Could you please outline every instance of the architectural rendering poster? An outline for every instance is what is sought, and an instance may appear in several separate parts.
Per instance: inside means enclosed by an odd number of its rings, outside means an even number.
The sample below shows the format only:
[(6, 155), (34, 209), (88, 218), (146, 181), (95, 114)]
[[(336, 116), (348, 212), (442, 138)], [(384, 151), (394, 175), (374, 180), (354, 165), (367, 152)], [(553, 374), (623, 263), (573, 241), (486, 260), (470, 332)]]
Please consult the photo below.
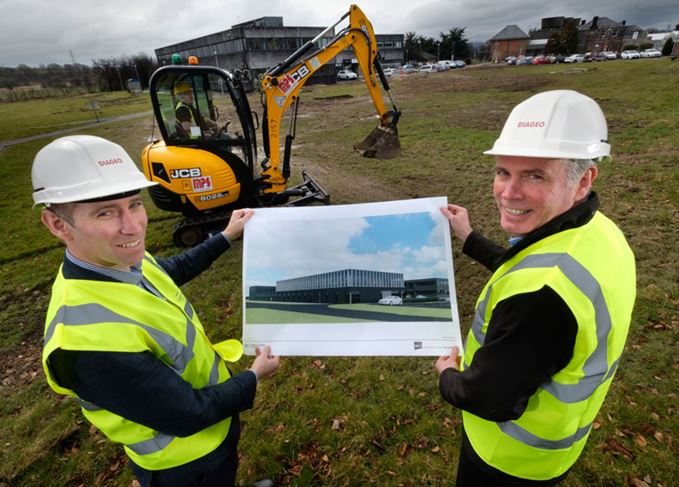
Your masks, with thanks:
[(462, 347), (455, 290), (449, 224), (438, 209), (448, 203), (441, 197), (433, 198), (349, 205), (257, 209), (245, 228), (243, 262), (243, 342), (246, 354), (254, 354), (254, 346), (270, 345), (275, 355), (346, 356), (410, 355), (419, 356), (437, 356), (449, 353), (453, 344)]

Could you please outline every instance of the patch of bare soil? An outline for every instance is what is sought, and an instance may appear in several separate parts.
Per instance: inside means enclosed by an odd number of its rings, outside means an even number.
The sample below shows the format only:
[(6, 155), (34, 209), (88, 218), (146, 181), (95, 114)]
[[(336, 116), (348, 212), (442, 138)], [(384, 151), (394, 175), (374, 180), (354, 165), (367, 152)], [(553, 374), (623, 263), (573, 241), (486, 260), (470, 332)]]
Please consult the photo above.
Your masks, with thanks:
[(549, 78), (542, 76), (486, 76), (470, 77), (462, 74), (447, 73), (446, 72), (432, 75), (410, 74), (398, 85), (400, 96), (407, 96), (425, 93), (431, 94), (457, 92), (479, 92), (494, 89), (507, 92), (533, 90), (541, 87), (549, 83)]
[(327, 166), (310, 160), (296, 158), (294, 162), (296, 170), (306, 170), (330, 195), (332, 204), (339, 204), (359, 201), (363, 202), (396, 200), (402, 198), (402, 194), (396, 188), (388, 186), (378, 181), (366, 177), (353, 171), (344, 171), (338, 172)]
[(5, 350), (0, 353), (0, 384), (2, 389), (6, 391), (23, 387), (31, 383), (35, 380), (44, 378), (41, 361), (42, 340), (38, 339), (34, 340), (21, 342), (20, 346), (14, 348), (10, 350)]
[(44, 379), (41, 360), (42, 340), (42, 333), (44, 326), (44, 313), (47, 308), (52, 281), (40, 285), (31, 290), (19, 293), (9, 293), (0, 298), (0, 308), (4, 310), (3, 319), (8, 327), (12, 327), (21, 340), (18, 345), (14, 345), (0, 350), (0, 387), (4, 390), (18, 389), (38, 379)]

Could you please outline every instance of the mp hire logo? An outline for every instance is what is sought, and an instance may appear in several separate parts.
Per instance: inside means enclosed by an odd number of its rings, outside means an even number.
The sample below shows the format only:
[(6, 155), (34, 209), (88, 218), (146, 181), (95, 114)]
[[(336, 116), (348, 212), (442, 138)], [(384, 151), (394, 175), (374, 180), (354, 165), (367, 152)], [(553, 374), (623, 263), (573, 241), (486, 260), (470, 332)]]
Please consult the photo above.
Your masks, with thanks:
[(300, 81), (306, 77), (310, 72), (309, 68), (305, 65), (302, 65), (301, 67), (291, 74), (287, 74), (280, 79), (278, 83), (279, 89), (284, 93), (286, 93)]

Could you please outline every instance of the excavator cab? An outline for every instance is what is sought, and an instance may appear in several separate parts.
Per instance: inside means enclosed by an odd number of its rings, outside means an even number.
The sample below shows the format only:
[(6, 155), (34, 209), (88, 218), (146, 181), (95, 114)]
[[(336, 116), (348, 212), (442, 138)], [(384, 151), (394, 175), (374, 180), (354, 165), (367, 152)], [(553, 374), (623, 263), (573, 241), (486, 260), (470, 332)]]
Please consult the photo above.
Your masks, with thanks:
[(218, 68), (182, 65), (159, 68), (150, 79), (150, 92), (155, 118), (161, 137), (144, 148), (142, 155), (142, 168), (147, 179), (160, 183), (149, 191), (154, 204), (163, 210), (183, 213), (185, 217), (175, 228), (174, 241), (177, 246), (189, 246), (197, 244), (227, 221), (233, 209), (254, 205), (253, 186), (256, 175), (257, 146), (255, 132), (256, 128), (245, 91), (240, 81), (230, 73)]
[[(256, 131), (259, 127), (259, 117), (251, 110), (244, 86), (238, 76), (216, 67), (176, 65), (159, 68), (151, 77), (149, 89), (157, 127), (160, 133), (160, 139), (155, 138), (142, 152), (142, 168), (146, 178), (159, 184), (148, 189), (154, 205), (163, 210), (182, 213), (185, 218), (175, 226), (173, 238), (175, 244), (182, 247), (195, 245), (213, 233), (223, 229), (234, 209), (279, 204), (295, 205), (315, 201), (328, 202), (328, 195), (306, 173), (302, 184), (279, 192), (275, 195), (263, 193), (257, 154)], [(287, 202), (291, 197), (297, 197), (295, 201)]]

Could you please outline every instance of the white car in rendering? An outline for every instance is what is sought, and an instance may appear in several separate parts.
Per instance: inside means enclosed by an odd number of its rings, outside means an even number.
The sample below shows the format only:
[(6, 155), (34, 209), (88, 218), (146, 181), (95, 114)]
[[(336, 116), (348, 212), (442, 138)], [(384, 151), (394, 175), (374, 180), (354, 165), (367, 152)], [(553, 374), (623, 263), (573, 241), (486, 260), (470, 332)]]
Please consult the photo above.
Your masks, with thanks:
[(402, 305), (402, 298), (398, 296), (392, 296), (394, 295), (390, 296), (379, 299), (378, 304), (383, 305)]

